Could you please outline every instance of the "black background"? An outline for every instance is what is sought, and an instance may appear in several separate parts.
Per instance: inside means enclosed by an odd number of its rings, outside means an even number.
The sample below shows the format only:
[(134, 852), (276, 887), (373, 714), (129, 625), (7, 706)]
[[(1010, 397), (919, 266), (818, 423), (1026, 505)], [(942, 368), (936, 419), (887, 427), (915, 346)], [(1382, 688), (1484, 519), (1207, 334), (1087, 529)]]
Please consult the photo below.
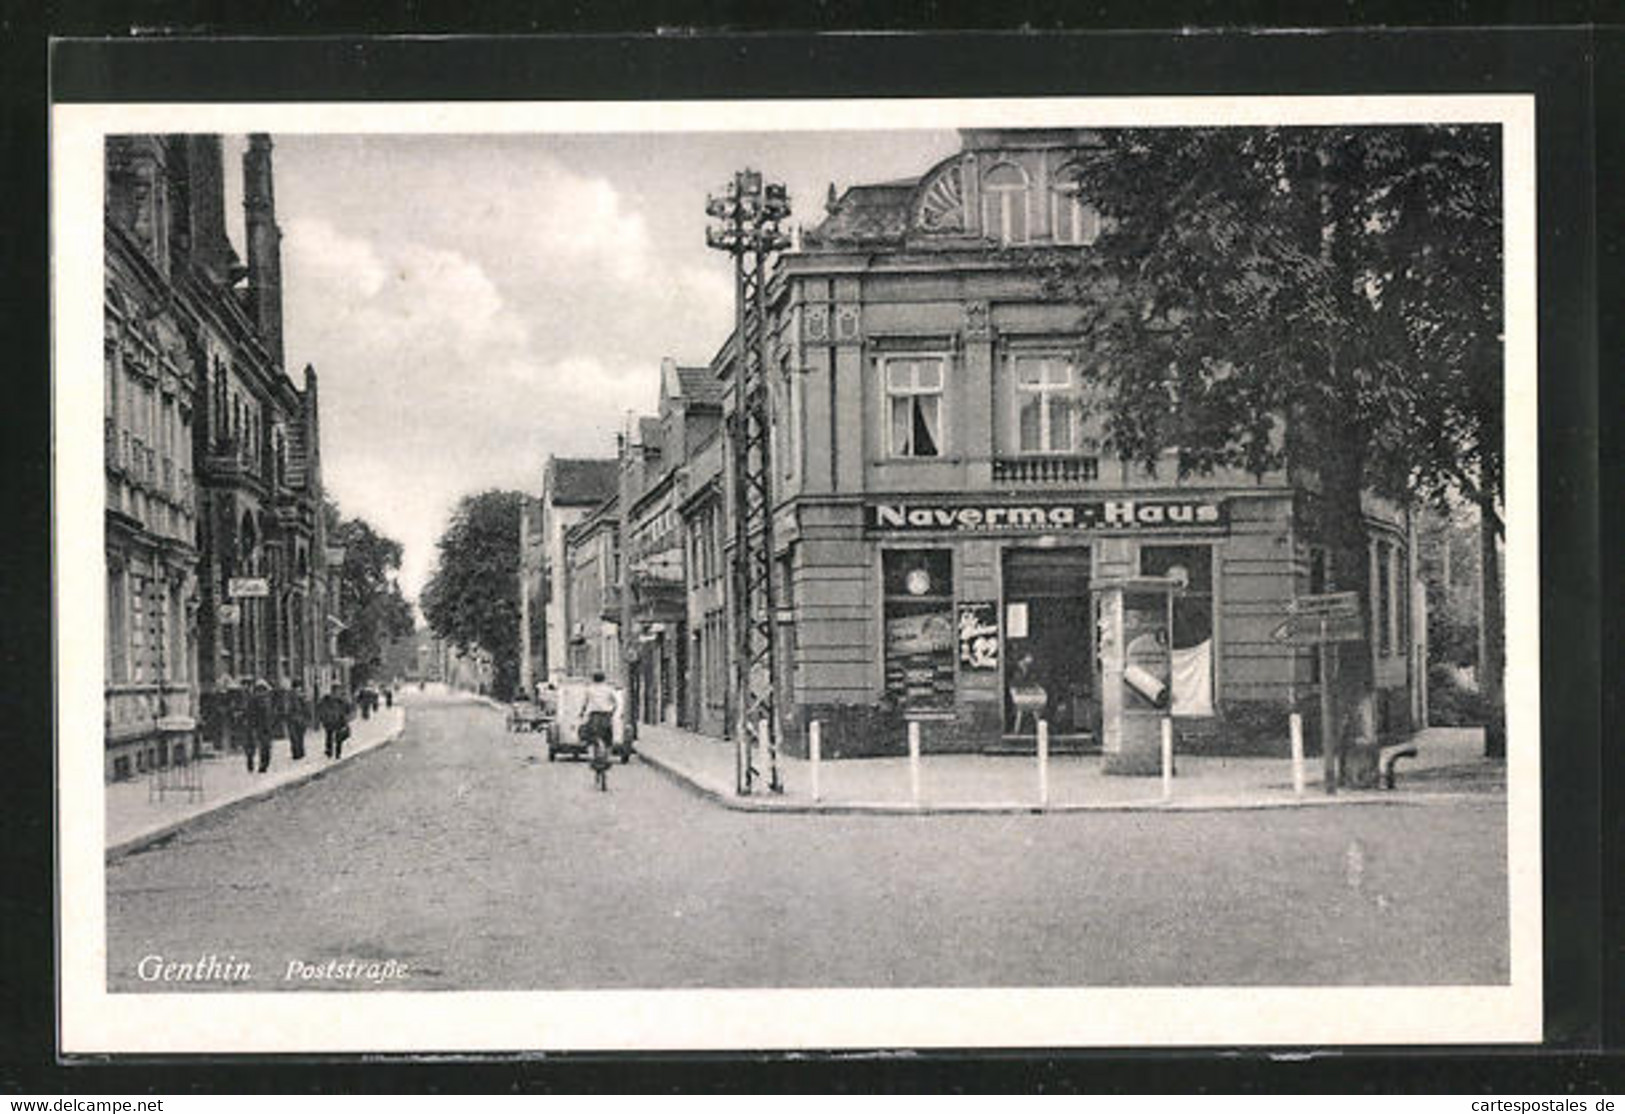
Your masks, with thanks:
[[(1622, 944), (1618, 741), (1602, 747), (1601, 717), (1617, 728), (1620, 699), (1599, 682), (1621, 676), (1615, 640), (1601, 637), (1620, 601), (1617, 584), (1600, 584), (1599, 481), (1613, 494), (1621, 471), (1605, 415), (1621, 414), (1618, 374), (1620, 211), (1611, 189), (1624, 169), (1625, 40), (1618, 31), (1556, 26), (1466, 30), (1333, 30), (1315, 34), (1084, 32), (1089, 24), (1173, 28), (1217, 22), (1303, 27), (1302, 6), (1116, 5), (999, 8), (999, 20), (1026, 20), (1031, 31), (832, 35), (714, 32), (749, 18), (746, 7), (716, 6), (655, 19), (646, 5), (605, 4), (539, 19), (507, 6), (437, 18), (420, 4), (376, 5), (363, 17), (305, 3), (222, 16), (216, 5), (89, 4), (22, 14), (0, 0), (0, 86), (5, 92), (0, 210), (6, 461), (0, 698), (7, 882), (0, 912), (0, 1090), (59, 1093), (261, 1091), (763, 1091), (1311, 1091), (1588, 1092), (1620, 1082)], [(772, 1055), (518, 1058), (425, 1062), (251, 1057), (69, 1063), (56, 1061), (52, 830), (52, 703), (46, 167), (47, 89), (60, 101), (624, 99), (750, 97), (1288, 94), (1534, 92), (1538, 99), (1543, 781), (1547, 1046), (1516, 1049), (1326, 1049), (1284, 1061), (1257, 1050), (937, 1052), (788, 1059)], [(647, 29), (665, 23), (664, 34), (485, 39), (189, 40), (186, 35)], [(1316, 20), (1373, 25), (1389, 18), (1510, 21), (1534, 9), (1449, 4), (1419, 14), (1400, 5), (1349, 5), (1314, 12)], [(787, 16), (809, 31), (864, 19), (870, 28), (905, 27), (904, 16), (819, 4)], [(922, 14), (940, 27), (988, 26), (993, 14), (926, 5)], [(1546, 5), (1540, 19), (1596, 19), (1591, 5)], [(116, 37), (50, 44), (49, 34)], [(1604, 514), (1611, 539), (1619, 523), (1612, 499)], [(1599, 383), (1599, 323), (1609, 372)]]

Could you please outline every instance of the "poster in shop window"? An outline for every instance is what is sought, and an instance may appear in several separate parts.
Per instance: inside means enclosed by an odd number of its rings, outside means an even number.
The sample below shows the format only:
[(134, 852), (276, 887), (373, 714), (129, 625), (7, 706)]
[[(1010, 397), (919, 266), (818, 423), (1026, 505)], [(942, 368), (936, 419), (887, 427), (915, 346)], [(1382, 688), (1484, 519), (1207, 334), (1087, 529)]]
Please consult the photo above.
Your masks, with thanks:
[(997, 620), (997, 603), (992, 601), (964, 601), (959, 606), (958, 638), (960, 667), (964, 669), (980, 672), (994, 671), (998, 668), (1000, 644)]
[(886, 684), (888, 692), (910, 710), (945, 709), (952, 706), (954, 695), (954, 653), (955, 641), (952, 609), (947, 605), (933, 605), (917, 610), (901, 604), (889, 605), (886, 623)]

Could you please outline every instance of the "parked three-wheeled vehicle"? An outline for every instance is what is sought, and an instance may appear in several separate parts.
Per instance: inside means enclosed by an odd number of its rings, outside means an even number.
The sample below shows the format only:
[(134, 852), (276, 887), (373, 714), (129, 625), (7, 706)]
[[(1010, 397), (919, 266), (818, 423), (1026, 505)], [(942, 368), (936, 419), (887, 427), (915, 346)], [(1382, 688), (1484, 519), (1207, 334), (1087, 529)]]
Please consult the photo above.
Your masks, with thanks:
[[(591, 681), (583, 678), (569, 677), (557, 683), (556, 711), (546, 726), (549, 762), (560, 756), (586, 758), (591, 747), (581, 739), (580, 730), (583, 719), (582, 711)], [(616, 707), (612, 720), (612, 753), (623, 765), (630, 760), (633, 749), (625, 731), (625, 695), (623, 690), (616, 686)]]

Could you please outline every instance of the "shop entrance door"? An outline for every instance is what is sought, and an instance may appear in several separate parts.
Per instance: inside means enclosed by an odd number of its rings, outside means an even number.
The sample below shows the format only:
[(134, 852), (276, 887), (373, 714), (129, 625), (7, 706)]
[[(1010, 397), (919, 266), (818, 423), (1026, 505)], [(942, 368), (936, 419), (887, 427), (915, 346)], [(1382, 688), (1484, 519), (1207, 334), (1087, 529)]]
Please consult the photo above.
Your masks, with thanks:
[(1048, 722), (1052, 741), (1079, 745), (1096, 740), (1095, 630), (1089, 592), (1090, 551), (1086, 547), (1006, 550), (1003, 557), (1003, 599), (1006, 738), (1033, 738), (1040, 717)]

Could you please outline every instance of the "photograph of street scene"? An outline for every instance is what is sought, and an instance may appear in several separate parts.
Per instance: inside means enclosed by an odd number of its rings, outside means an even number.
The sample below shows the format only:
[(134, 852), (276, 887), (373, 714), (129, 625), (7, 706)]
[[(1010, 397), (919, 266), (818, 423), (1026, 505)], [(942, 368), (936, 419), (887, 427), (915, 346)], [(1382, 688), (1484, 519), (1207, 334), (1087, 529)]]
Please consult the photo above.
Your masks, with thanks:
[(120, 132), (104, 138), (105, 986), (110, 996), (223, 992), (853, 988), (1504, 987), (1512, 979), (1507, 702), (1504, 131), (1497, 122), (1104, 126), (1081, 114), (1070, 126), (498, 133)]

